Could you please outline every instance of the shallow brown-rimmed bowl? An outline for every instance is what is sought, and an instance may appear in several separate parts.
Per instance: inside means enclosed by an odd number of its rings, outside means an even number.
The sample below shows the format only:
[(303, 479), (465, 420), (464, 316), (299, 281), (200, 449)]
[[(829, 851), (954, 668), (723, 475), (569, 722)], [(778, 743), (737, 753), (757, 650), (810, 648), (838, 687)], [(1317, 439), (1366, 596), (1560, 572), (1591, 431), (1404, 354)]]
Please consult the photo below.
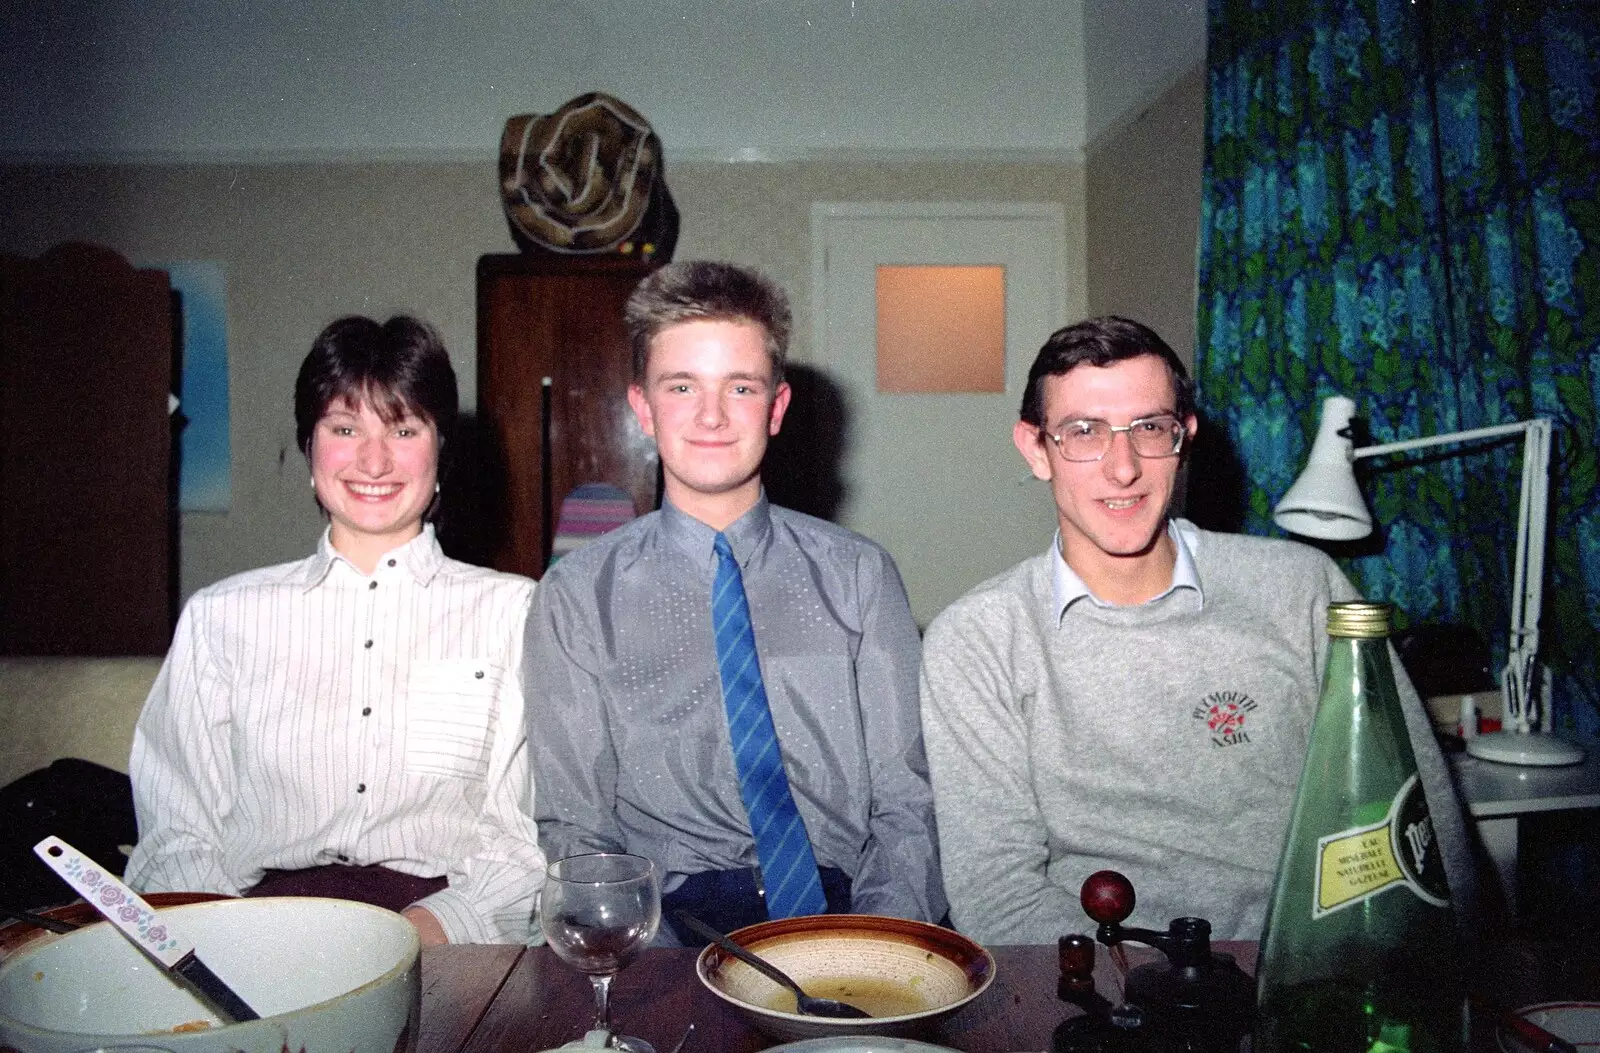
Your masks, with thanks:
[(839, 1019), (800, 1015), (790, 992), (712, 944), (698, 955), (695, 972), (708, 990), (738, 1011), (751, 1025), (769, 1035), (786, 1040), (849, 1035), (914, 1035), (923, 1033), (983, 993), (995, 978), (995, 959), (983, 947), (951, 930), (918, 921), (868, 915), (818, 915), (765, 922), (734, 931), (729, 937), (787, 974), (810, 995), (847, 1001), (873, 1014), (867, 1019)]

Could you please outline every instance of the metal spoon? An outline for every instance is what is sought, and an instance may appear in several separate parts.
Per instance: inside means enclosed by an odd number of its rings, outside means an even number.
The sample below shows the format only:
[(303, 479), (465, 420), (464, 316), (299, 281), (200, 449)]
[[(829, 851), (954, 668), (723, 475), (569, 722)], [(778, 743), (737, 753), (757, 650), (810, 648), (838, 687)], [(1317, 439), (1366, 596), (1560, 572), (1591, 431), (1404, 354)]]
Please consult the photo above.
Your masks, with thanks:
[(795, 994), (799, 1011), (802, 1015), (843, 1019), (869, 1018), (871, 1014), (845, 1002), (810, 996), (791, 978), (778, 969), (685, 911), (680, 910), (675, 912), (677, 918), (692, 930)]

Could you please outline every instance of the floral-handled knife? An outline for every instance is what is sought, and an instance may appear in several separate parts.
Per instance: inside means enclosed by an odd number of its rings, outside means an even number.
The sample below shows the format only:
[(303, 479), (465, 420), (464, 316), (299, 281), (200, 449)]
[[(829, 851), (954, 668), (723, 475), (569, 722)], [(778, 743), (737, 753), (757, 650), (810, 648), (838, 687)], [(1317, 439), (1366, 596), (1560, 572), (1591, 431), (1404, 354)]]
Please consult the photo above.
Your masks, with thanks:
[(91, 859), (58, 837), (50, 836), (33, 846), (36, 854), (123, 935), (156, 964), (173, 975), (212, 1006), (227, 1024), (259, 1019), (259, 1015), (197, 956), (194, 945), (165, 923), (144, 899)]

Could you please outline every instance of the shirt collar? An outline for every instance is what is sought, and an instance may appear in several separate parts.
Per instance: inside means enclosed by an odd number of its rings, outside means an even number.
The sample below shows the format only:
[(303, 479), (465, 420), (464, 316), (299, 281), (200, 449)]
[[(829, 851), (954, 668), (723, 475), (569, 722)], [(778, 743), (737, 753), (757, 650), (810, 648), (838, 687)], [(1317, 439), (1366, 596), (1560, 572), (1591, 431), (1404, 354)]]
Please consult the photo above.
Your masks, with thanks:
[[(663, 499), (661, 510), (663, 532), (671, 542), (699, 563), (714, 565), (713, 544), (717, 531)], [(721, 532), (728, 538), (730, 547), (738, 563), (743, 566), (765, 547), (772, 529), (769, 501), (763, 488), (755, 505)]]
[[(1167, 530), (1175, 545), (1176, 557), (1171, 584), (1161, 593), (1144, 602), (1154, 602), (1179, 589), (1191, 589), (1198, 595), (1203, 608), (1204, 597), (1192, 551), (1199, 544), (1198, 530), (1187, 520), (1176, 518), (1169, 520)], [(1104, 601), (1094, 595), (1068, 564), (1062, 554), (1059, 529), (1051, 545), (1052, 559), (1054, 608), (1058, 624), (1069, 607), (1080, 600), (1087, 600), (1101, 608), (1112, 608), (1118, 605)]]
[(427, 522), (419, 535), (383, 556), (374, 575), (363, 574), (344, 556), (333, 547), (331, 540), (331, 527), (324, 530), (318, 544), (316, 553), (306, 561), (300, 581), (303, 588), (309, 590), (324, 581), (336, 563), (342, 563), (350, 570), (364, 578), (376, 576), (391, 568), (412, 578), (420, 585), (428, 586), (442, 568), (445, 557), (436, 540), (434, 525)]

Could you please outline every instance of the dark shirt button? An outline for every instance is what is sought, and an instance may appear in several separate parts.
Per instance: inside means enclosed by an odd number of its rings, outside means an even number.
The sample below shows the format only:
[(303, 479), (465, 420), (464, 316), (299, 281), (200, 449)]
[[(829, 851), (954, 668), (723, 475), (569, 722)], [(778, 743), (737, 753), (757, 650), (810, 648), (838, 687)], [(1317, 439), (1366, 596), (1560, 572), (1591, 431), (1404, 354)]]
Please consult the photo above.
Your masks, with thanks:
[(356, 789), (357, 793), (364, 793), (366, 789), (366, 783), (359, 783)]
[(361, 712), (361, 716), (370, 716), (372, 711), (371, 707), (364, 707)]
[(484, 679), (485, 673), (481, 670), (475, 672), (475, 679)]
[(373, 644), (373, 640), (369, 639), (364, 642), (364, 648), (368, 649), (372, 648)]
[(349, 857), (342, 853), (336, 855), (337, 861), (341, 863), (349, 863)]
[(387, 566), (392, 567), (390, 568), (397, 566), (397, 561), (391, 558), (387, 562)]
[(375, 581), (369, 582), (369, 590), (374, 590), (378, 587), (378, 583)]

